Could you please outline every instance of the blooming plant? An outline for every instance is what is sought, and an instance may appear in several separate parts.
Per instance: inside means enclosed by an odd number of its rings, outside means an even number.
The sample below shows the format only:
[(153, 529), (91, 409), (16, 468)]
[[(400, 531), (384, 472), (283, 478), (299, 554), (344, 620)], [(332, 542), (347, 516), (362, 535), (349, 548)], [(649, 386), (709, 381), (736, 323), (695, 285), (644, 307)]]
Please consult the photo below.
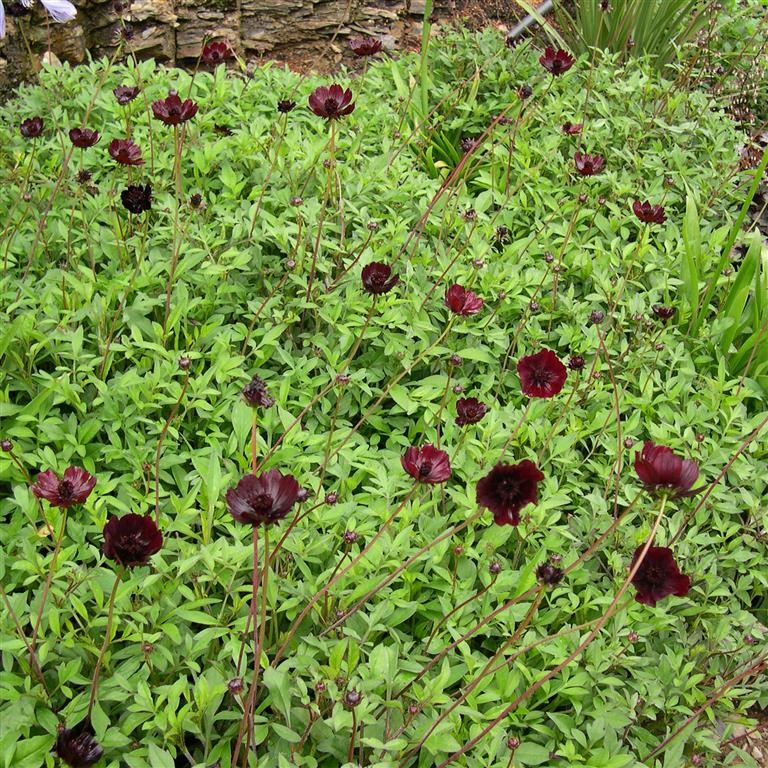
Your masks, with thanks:
[[(737, 229), (755, 173), (739, 170), (737, 127), (699, 91), (659, 77), (644, 60), (579, 56), (530, 41), (511, 51), (498, 33), (457, 30), (431, 40), (422, 54), (370, 55), (344, 87), (270, 65), (247, 73), (220, 66), (227, 51), (201, 39), (204, 65), (189, 73), (131, 59), (49, 69), (4, 106), (0, 163), (0, 297), (0, 649), (0, 766), (214, 766), (558, 766), (617, 768), (731, 764), (732, 737), (710, 723), (749, 716), (766, 704), (764, 526), (768, 372), (760, 252)], [(730, 367), (732, 319), (747, 328), (734, 339), (753, 342), (735, 377)]]

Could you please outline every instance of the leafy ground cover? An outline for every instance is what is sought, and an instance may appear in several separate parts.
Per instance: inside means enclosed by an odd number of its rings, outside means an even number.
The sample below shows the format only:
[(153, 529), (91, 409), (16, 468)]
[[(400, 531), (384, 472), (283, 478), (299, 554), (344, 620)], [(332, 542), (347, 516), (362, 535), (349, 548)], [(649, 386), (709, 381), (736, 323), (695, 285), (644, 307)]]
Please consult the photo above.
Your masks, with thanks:
[(639, 60), (590, 62), (523, 45), (510, 52), (498, 35), (453, 33), (413, 57), (376, 62), (338, 88), (267, 65), (244, 78), (219, 65), (193, 74), (138, 64), (49, 69), (3, 110), (2, 135), (2, 482), (0, 757), (3, 765), (208, 766), (655, 766), (757, 764), (710, 723), (743, 721), (749, 707), (766, 705), (765, 437), (768, 366), (765, 259), (760, 237), (740, 230), (760, 173), (739, 171), (738, 130), (704, 92), (679, 90)]

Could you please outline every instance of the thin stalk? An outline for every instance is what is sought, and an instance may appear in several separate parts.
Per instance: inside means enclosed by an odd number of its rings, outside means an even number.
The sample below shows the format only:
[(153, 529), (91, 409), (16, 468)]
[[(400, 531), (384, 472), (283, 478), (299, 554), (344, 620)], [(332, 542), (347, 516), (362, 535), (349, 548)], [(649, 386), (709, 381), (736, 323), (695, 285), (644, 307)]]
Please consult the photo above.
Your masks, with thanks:
[(120, 565), (115, 575), (115, 579), (109, 600), (108, 614), (104, 640), (98, 657), (91, 685), (91, 689), (87, 711), (85, 720), (89, 722), (97, 694), (99, 678), (105, 652), (109, 645), (114, 611), (114, 607), (117, 590), (124, 573), (124, 567)]
[(163, 334), (165, 338), (171, 307), (171, 295), (173, 287), (173, 283), (180, 253), (181, 243), (181, 236), (179, 224), (180, 214), (183, 202), (182, 169), (181, 156), (184, 132), (179, 130), (179, 125), (174, 125), (174, 174), (176, 198), (173, 227), (174, 243), (167, 285), (163, 326)]
[(277, 651), (272, 662), (272, 667), (277, 664), (301, 623), (318, 600), (324, 595), (342, 578), (358, 564), (378, 540), (388, 529), (398, 514), (402, 510), (418, 488), (418, 484), (414, 483), (404, 498), (387, 519), (379, 530), (355, 558), (351, 561), (347, 567), (337, 573), (335, 577), (327, 582), (324, 587), (317, 591), (309, 601), (290, 628), (283, 643)]
[(352, 349), (346, 361), (341, 368), (341, 372), (346, 372), (346, 371), (353, 361), (361, 343), (364, 337), (365, 333), (374, 313), (378, 296), (374, 294), (372, 300), (372, 302), (360, 331), (359, 332), (355, 341)]
[(159, 436), (155, 457), (155, 521), (159, 526), (160, 490), (160, 459), (163, 443), (171, 423), (177, 413), (186, 391), (189, 380), (189, 371), (187, 369), (180, 394), (166, 420)]

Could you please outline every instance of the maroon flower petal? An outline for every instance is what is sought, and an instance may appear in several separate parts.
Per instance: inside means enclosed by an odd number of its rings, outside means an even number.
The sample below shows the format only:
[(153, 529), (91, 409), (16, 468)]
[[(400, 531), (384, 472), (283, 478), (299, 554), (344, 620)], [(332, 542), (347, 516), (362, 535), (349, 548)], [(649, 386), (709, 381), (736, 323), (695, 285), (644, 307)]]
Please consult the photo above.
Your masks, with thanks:
[(119, 518), (115, 517), (110, 518), (104, 528), (103, 533), (104, 540), (102, 550), (104, 555), (125, 567), (133, 567), (146, 564), (151, 556), (156, 553), (162, 548), (163, 537), (153, 519), (149, 516), (129, 513)]
[(555, 396), (562, 390), (567, 378), (567, 368), (559, 359), (555, 353), (547, 349), (542, 349), (538, 353), (520, 358), (517, 367), (523, 393), (531, 397), (549, 398)]
[(447, 481), (451, 475), (451, 468), (448, 454), (430, 444), (427, 444), (419, 448), (415, 447), (409, 447), (401, 458), (401, 463), (405, 471), (419, 482), (429, 484), (437, 484)]
[(483, 478), (476, 485), (476, 500), (479, 506), (487, 508), (493, 513), (495, 522), (499, 524), (519, 525), (519, 512), (526, 504), (538, 502), (538, 483), (544, 479), (544, 475), (532, 461), (524, 460), (517, 464), (511, 465), (499, 463)]
[[(647, 552), (640, 566), (630, 582), (637, 588), (636, 601), (652, 606), (669, 595), (686, 596), (690, 587), (690, 577), (680, 573), (671, 549), (663, 547), (649, 547)], [(633, 568), (645, 545), (640, 545), (634, 552), (630, 567)]]

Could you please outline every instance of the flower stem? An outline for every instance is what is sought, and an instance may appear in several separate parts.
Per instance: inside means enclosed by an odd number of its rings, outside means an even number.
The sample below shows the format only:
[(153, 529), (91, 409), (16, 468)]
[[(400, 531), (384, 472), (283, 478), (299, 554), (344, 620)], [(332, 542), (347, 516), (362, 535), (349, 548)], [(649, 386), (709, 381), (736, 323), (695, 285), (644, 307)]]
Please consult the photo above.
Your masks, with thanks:
[(251, 444), (251, 460), (252, 472), (255, 476), (257, 473), (257, 427), (258, 417), (256, 408), (252, 408)]
[(272, 662), (273, 667), (279, 661), (301, 623), (318, 600), (330, 590), (337, 582), (357, 565), (386, 531), (400, 512), (411, 498), (419, 486), (415, 482), (406, 495), (397, 507), (387, 519), (379, 530), (355, 558), (350, 562), (348, 566), (339, 572), (314, 594), (290, 628), (283, 643), (277, 651)]
[(165, 339), (171, 307), (171, 294), (181, 246), (181, 236), (179, 223), (183, 192), (182, 181), (182, 171), (181, 156), (183, 140), (183, 128), (180, 133), (179, 126), (174, 125), (174, 164), (173, 169), (175, 184), (176, 198), (173, 227), (174, 244), (167, 285), (163, 326), (163, 335)]
[(358, 334), (351, 351), (346, 361), (340, 369), (342, 373), (346, 372), (353, 361), (365, 334), (365, 333), (374, 313), (376, 305), (377, 295), (374, 295), (369, 309), (364, 322)]
[(85, 720), (90, 721), (92, 711), (96, 700), (100, 673), (103, 661), (104, 655), (109, 645), (114, 612), (114, 607), (117, 590), (122, 578), (124, 572), (124, 568), (121, 564), (116, 572), (115, 579), (109, 600), (107, 622), (104, 640), (97, 661), (91, 685), (91, 689), (86, 717)]
[(34, 675), (42, 685), (47, 697), (50, 702), (50, 694), (40, 667), (28, 641), (26, 637), (22, 626), (9, 600), (6, 592), (2, 584), (0, 584), (0, 594), (7, 611), (13, 622), (18, 635), (27, 650), (31, 670)]

